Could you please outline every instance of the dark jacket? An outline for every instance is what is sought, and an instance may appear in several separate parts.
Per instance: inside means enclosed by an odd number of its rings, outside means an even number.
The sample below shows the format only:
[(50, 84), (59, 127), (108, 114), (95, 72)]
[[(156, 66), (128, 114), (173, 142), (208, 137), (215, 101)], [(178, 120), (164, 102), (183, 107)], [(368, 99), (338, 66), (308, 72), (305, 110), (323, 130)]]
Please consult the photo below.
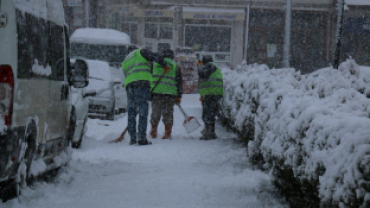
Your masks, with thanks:
[[(161, 66), (166, 67), (167, 65), (167, 64), (163, 57), (159, 55), (159, 54), (146, 49), (140, 49), (140, 54), (149, 62), (156, 62), (160, 64)], [(149, 87), (149, 89), (151, 84), (149, 81), (145, 81), (141, 80), (139, 81), (137, 81), (129, 83), (126, 87), (126, 89), (131, 88), (136, 88), (140, 86)]]
[[(209, 78), (217, 69), (215, 65), (209, 62), (202, 66), (198, 67), (198, 73), (199, 79), (203, 79), (204, 80)], [(217, 101), (223, 97), (224, 96), (218, 95), (206, 95), (206, 97), (208, 97), (212, 100)]]
[(210, 75), (211, 77), (211, 74), (215, 72), (218, 69), (211, 63), (206, 63), (205, 65), (198, 67), (198, 75), (200, 79), (207, 79)]

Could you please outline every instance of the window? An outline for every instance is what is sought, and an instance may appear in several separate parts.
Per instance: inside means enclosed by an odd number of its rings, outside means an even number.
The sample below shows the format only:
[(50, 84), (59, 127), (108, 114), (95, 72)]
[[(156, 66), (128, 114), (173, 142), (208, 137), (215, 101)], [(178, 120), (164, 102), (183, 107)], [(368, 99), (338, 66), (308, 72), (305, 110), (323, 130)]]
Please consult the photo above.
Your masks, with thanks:
[(172, 39), (172, 25), (166, 24), (160, 24), (159, 27), (159, 37), (165, 39)]
[(145, 24), (145, 37), (148, 38), (157, 38), (158, 36), (158, 25), (156, 24)]
[(151, 42), (146, 42), (145, 48), (149, 50), (153, 50), (153, 43)]
[(171, 49), (171, 44), (169, 43), (158, 43), (158, 51), (162, 51), (164, 49)]
[(105, 61), (109, 63), (122, 63), (126, 56), (127, 50), (127, 46), (123, 45), (103, 45), (97, 44), (75, 43), (71, 43), (71, 56), (74, 57), (83, 57), (85, 58), (98, 60)]
[(122, 12), (121, 15), (121, 31), (126, 33), (130, 36), (131, 42), (131, 43), (138, 44), (138, 22), (137, 18), (134, 17), (134, 13), (132, 12)]
[(231, 32), (231, 27), (206, 26), (190, 25), (186, 25), (185, 30), (185, 45), (189, 47), (193, 47), (195, 51), (223, 52), (230, 52)]
[(218, 61), (225, 61), (229, 62), (230, 60), (230, 55), (228, 54), (215, 54), (215, 59), (216, 63)]
[[(36, 17), (30, 14), (21, 12), (17, 10), (16, 12), (17, 18), (18, 46), (18, 78), (31, 78), (33, 75), (32, 69), (35, 67), (46, 71), (51, 70), (52, 74), (51, 78), (60, 80), (63, 80), (64, 76), (57, 76), (56, 68), (58, 60), (63, 59), (64, 51), (64, 34), (63, 27), (55, 24), (42, 18)], [(50, 73), (45, 73), (40, 76), (50, 76)]]
[(63, 77), (64, 71), (64, 61), (62, 61), (63, 65), (62, 67), (58, 66), (58, 62), (62, 60), (63, 60), (64, 54), (64, 38), (63, 27), (59, 25), (52, 23), (50, 23), (50, 31), (51, 35), (50, 48), (50, 64), (52, 73), (51, 78), (51, 79), (56, 80), (60, 80), (60, 81), (64, 80), (64, 75)]
[(145, 26), (145, 32), (144, 37), (147, 38), (155, 38), (168, 39), (172, 39), (173, 35), (173, 18), (169, 17), (149, 17), (145, 18), (146, 23)]
[(111, 15), (110, 24), (110, 28), (115, 29), (117, 29), (118, 25), (117, 24), (118, 20), (119, 22), (118, 17), (118, 13), (112, 13)]
[(284, 27), (284, 23), (285, 17), (284, 12), (280, 12), (268, 10), (251, 10), (250, 13), (250, 27), (253, 28), (280, 28)]

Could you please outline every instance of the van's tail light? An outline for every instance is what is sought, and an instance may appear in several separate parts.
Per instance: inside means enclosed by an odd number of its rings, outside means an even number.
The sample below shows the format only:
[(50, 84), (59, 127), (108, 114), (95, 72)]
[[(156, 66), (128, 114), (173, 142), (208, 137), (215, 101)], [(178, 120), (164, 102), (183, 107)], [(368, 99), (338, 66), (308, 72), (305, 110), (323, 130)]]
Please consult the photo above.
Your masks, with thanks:
[(13, 73), (13, 72), (11, 67), (7, 65), (0, 65), (0, 114), (5, 120), (5, 125), (10, 126), (12, 123), (13, 103), (14, 78)]

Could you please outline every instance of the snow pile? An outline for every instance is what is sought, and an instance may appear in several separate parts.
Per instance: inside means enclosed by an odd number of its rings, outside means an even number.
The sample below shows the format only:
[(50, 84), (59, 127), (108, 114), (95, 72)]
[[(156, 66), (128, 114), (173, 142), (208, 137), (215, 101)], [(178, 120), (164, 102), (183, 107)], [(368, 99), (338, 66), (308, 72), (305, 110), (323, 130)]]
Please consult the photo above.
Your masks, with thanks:
[(62, 0), (31, 0), (33, 1), (27, 0), (14, 0), (15, 5), (18, 10), (22, 12), (22, 14), (28, 13), (40, 18), (47, 20), (47, 19), (59, 25), (64, 25), (64, 9)]
[(34, 63), (32, 67), (32, 72), (38, 75), (46, 76), (50, 76), (51, 74), (51, 68), (49, 64), (48, 63), (45, 67), (39, 64), (37, 58), (36, 60), (35, 58)]
[(60, 152), (57, 156), (53, 158), (53, 163), (58, 167), (59, 167), (66, 164), (71, 160), (72, 154), (72, 150), (69, 148), (68, 148), (64, 151)]
[(30, 170), (30, 174), (33, 176), (37, 176), (42, 173), (46, 170), (46, 165), (43, 159), (41, 158), (40, 158), (36, 160), (32, 160), (32, 162)]
[(370, 99), (370, 73), (356, 64), (353, 60), (348, 60), (340, 65), (339, 70), (328, 68), (319, 70), (312, 74), (302, 75), (293, 69), (270, 69), (265, 65), (242, 65), (236, 71), (224, 70), (225, 96), (222, 105), (221, 116), (228, 121), (235, 121), (230, 125), (248, 140), (248, 153), (251, 160), (263, 164), (263, 168), (270, 170), (275, 181), (283, 180), (282, 170), (290, 170), (293, 174), (293, 179), (303, 186), (308, 185), (316, 190), (319, 199), (322, 206), (368, 206), (370, 202), (370, 118)]
[(23, 14), (24, 16), (24, 13), (28, 13), (36, 16), (40, 18), (47, 19), (48, 14), (46, 4), (46, 0), (36, 0), (30, 1), (18, 0), (14, 0), (15, 5), (17, 9), (21, 11)]
[(104, 44), (102, 45), (108, 44), (113, 45), (118, 44), (122, 45), (123, 44), (130, 44), (130, 38), (126, 33), (111, 29), (84, 28), (80, 28), (75, 31), (72, 35), (70, 39), (71, 42), (85, 43), (96, 44)]

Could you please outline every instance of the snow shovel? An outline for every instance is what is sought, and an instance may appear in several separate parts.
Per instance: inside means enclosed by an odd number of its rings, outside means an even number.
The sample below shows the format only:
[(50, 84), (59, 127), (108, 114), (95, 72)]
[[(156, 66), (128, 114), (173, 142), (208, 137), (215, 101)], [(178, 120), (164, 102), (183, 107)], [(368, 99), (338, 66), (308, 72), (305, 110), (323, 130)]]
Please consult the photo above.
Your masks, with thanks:
[(176, 105), (178, 106), (180, 110), (183, 114), (185, 118), (183, 125), (185, 128), (185, 129), (187, 132), (188, 133), (194, 132), (196, 130), (200, 127), (200, 125), (196, 118), (192, 116), (189, 117), (184, 110), (180, 105), (180, 104), (177, 103)]
[[(126, 127), (122, 133), (121, 134), (119, 138), (109, 141), (109, 143), (117, 143), (123, 141), (126, 131), (127, 133), (128, 127), (127, 125)], [(158, 81), (153, 87), (150, 93), (152, 93), (154, 90), (158, 85), (162, 78), (164, 77), (165, 73), (163, 73), (160, 77)]]
[(126, 126), (125, 130), (122, 132), (119, 138), (109, 141), (109, 143), (116, 143), (121, 142), (124, 138), (124, 136), (128, 129), (128, 126)]

